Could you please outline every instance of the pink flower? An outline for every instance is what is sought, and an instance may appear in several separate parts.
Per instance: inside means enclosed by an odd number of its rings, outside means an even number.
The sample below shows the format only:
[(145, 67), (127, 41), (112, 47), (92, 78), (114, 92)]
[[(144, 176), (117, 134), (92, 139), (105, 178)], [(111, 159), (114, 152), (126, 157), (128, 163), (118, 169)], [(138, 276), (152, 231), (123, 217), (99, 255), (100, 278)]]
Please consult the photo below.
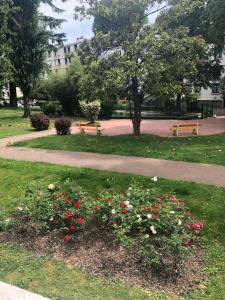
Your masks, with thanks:
[(63, 202), (68, 204), (69, 203), (69, 199), (67, 198), (64, 200), (65, 201)]
[(57, 201), (57, 198), (54, 194), (51, 198), (51, 200), (55, 201), (56, 199)]
[(127, 206), (127, 204), (123, 203), (121, 203), (121, 207), (122, 207), (126, 208)]
[(82, 224), (84, 220), (81, 218), (80, 218), (76, 219), (77, 226), (78, 225), (82, 225)]
[(70, 228), (70, 230), (75, 230), (75, 226), (73, 225), (71, 225)]
[(70, 217), (68, 211), (65, 215), (65, 219), (68, 220), (69, 218)]
[(121, 211), (122, 214), (127, 214), (129, 211), (125, 209), (124, 209), (122, 210)]

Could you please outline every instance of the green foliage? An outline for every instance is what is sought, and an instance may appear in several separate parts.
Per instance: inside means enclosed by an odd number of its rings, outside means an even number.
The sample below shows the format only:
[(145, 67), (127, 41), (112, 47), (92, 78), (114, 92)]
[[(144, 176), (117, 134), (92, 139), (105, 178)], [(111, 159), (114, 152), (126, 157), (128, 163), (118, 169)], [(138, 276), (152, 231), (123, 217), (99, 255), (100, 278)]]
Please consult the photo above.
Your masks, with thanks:
[(15, 11), (12, 7), (13, 2), (10, 0), (2, 0), (0, 4), (0, 67), (0, 91), (2, 87), (2, 86), (7, 83), (11, 69), (11, 64), (9, 59), (9, 55), (11, 51), (9, 41), (9, 23)]
[[(33, 92), (41, 75), (45, 72), (46, 67), (45, 60), (47, 51), (52, 49), (52, 47), (60, 42), (64, 35), (54, 33), (53, 30), (60, 26), (63, 20), (58, 20), (40, 14), (38, 9), (42, 1), (36, 0), (33, 1), (29, 0), (19, 1), (21, 0), (14, 0), (14, 5), (18, 7), (17, 11), (14, 18), (16, 22), (11, 22), (10, 29), (12, 31), (11, 42), (12, 51), (10, 57), (11, 62), (13, 66), (13, 71), (12, 78), (22, 91), (24, 98), (24, 117), (30, 117), (30, 100), (33, 96)], [(50, 5), (52, 1), (48, 1)]]
[[(209, 58), (208, 49), (204, 41), (201, 37), (190, 37), (185, 29), (181, 28), (168, 32), (160, 31), (160, 29), (146, 24), (146, 17), (153, 13), (155, 4), (158, 4), (158, 11), (164, 7), (164, 1), (138, 1), (131, 0), (127, 1), (85, 1), (85, 5), (76, 6), (76, 17), (83, 18), (89, 16), (96, 18), (95, 23), (96, 32), (93, 39), (84, 43), (80, 50), (81, 60), (85, 67), (88, 71), (84, 86), (89, 82), (95, 82), (95, 86), (98, 86), (97, 90), (104, 90), (107, 86), (107, 89), (128, 100), (131, 118), (133, 122), (134, 134), (140, 135), (141, 113), (141, 107), (144, 101), (145, 95), (166, 95), (167, 97), (173, 97), (178, 93), (182, 94), (184, 91), (184, 77), (188, 80), (193, 80), (197, 73), (197, 69), (208, 63)], [(101, 30), (103, 25), (97, 24), (99, 17), (104, 24), (107, 20), (108, 25), (104, 34)], [(92, 91), (93, 84), (88, 88)]]
[(7, 223), (6, 226), (16, 226), (17, 230), (22, 232), (27, 231), (36, 233), (45, 233), (43, 234), (52, 233), (64, 236), (64, 240), (68, 241), (68, 236), (70, 240), (74, 240), (79, 233), (81, 228), (87, 221), (84, 217), (88, 214), (88, 210), (85, 204), (86, 194), (78, 187), (74, 185), (68, 180), (61, 185), (55, 184), (49, 184), (48, 186), (32, 185), (27, 187), (24, 199), (21, 200), (11, 219), (6, 219)]
[(179, 268), (181, 262), (185, 256), (190, 250), (189, 246), (195, 239), (195, 234), (199, 235), (203, 224), (194, 224), (190, 212), (185, 207), (183, 203), (174, 196), (164, 195), (159, 198), (157, 187), (153, 185), (151, 189), (144, 190), (142, 186), (135, 184), (130, 186), (127, 192), (123, 194), (113, 191), (103, 192), (95, 204), (95, 217), (101, 225), (104, 224), (113, 232), (117, 240), (124, 246), (137, 252), (140, 256), (144, 263), (157, 269), (158, 272), (162, 272), (166, 277), (169, 274), (175, 277), (180, 272)]
[(42, 110), (45, 115), (50, 115), (54, 116), (56, 114), (57, 110), (57, 106), (55, 102), (51, 101), (47, 101), (43, 104), (42, 109)]
[(33, 114), (30, 119), (31, 123), (31, 125), (35, 130), (40, 131), (47, 130), (49, 128), (50, 124), (50, 120), (47, 116), (43, 114), (37, 113), (38, 114)]
[(94, 124), (97, 121), (99, 113), (100, 113), (101, 106), (101, 102), (98, 100), (97, 100), (89, 102), (83, 101), (80, 102), (80, 106), (82, 110), (83, 113), (90, 123)]
[(79, 91), (79, 80), (83, 73), (81, 65), (78, 58), (74, 58), (69, 68), (67, 73), (65, 72), (61, 72), (53, 74), (53, 73), (49, 74), (49, 78), (46, 80), (41, 82), (41, 85), (44, 89), (49, 99), (53, 99), (59, 101), (62, 107), (62, 110), (65, 115), (73, 116), (74, 114), (79, 112), (79, 98), (80, 100)]
[(58, 135), (67, 135), (71, 133), (71, 129), (70, 129), (72, 125), (72, 122), (70, 118), (64, 117), (62, 117), (55, 120), (55, 127)]

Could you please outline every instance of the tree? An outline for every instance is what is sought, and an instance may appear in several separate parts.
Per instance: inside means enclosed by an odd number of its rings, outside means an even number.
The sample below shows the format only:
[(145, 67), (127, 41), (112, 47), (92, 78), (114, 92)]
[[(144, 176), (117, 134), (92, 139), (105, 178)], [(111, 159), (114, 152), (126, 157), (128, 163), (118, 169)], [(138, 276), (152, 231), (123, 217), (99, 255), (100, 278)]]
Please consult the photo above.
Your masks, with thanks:
[(79, 102), (80, 98), (79, 91), (79, 81), (82, 75), (82, 67), (77, 57), (72, 59), (71, 64), (67, 72), (60, 72), (56, 74), (49, 74), (49, 78), (47, 80), (43, 80), (41, 86), (43, 91), (44, 90), (50, 100), (56, 100), (60, 102), (62, 106), (63, 112), (66, 115), (73, 116), (75, 112), (79, 110)]
[(9, 57), (10, 51), (10, 47), (9, 42), (7, 37), (9, 33), (9, 21), (13, 15), (14, 9), (12, 8), (12, 4), (11, 0), (2, 0), (0, 4), (0, 91), (2, 87), (2, 86), (7, 83), (7, 79), (9, 78), (9, 75), (11, 67)]
[[(13, 0), (15, 6), (20, 7), (15, 16), (16, 24), (12, 23), (11, 25), (11, 29), (13, 33), (11, 40), (12, 53), (10, 58), (13, 66), (12, 80), (19, 86), (23, 93), (24, 99), (24, 117), (29, 117), (31, 113), (30, 110), (30, 102), (36, 83), (39, 79), (40, 76), (43, 76), (46, 66), (45, 61), (46, 53), (53, 47), (50, 45), (59, 44), (64, 36), (63, 34), (57, 34), (53, 33), (53, 29), (59, 26), (63, 20), (53, 18), (41, 15), (38, 11), (39, 6), (41, 1), (37, 0)], [(43, 1), (54, 7), (55, 7), (50, 0), (48, 1)]]
[(126, 98), (128, 102), (130, 110), (130, 118), (132, 119), (134, 135), (140, 135), (141, 115), (141, 107), (146, 96), (152, 95), (160, 93), (174, 97), (177, 93), (182, 94), (184, 85), (184, 78), (191, 80), (196, 76), (198, 67), (202, 67), (208, 62), (207, 47), (204, 41), (201, 37), (190, 37), (185, 29), (176, 30), (169, 32), (165, 32), (146, 24), (146, 18), (153, 12), (156, 1), (125, 1), (112, 0), (110, 4), (100, 1), (84, 1), (89, 3), (89, 8), (87, 5), (76, 8), (77, 14), (82, 17), (89, 15), (94, 16), (102, 16), (101, 20), (107, 20), (109, 28), (108, 32), (96, 32), (94, 38), (88, 42), (86, 41), (82, 47), (81, 60), (88, 68), (95, 68), (95, 74), (100, 74), (100, 77), (94, 76), (89, 80), (99, 80), (97, 90), (107, 88)]

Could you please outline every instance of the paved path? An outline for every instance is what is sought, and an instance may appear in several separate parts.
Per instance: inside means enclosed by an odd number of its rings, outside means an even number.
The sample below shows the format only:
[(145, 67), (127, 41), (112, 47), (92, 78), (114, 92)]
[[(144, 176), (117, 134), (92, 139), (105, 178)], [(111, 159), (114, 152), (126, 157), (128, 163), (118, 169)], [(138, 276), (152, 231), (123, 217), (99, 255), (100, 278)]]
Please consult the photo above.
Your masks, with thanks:
[(24, 290), (13, 286), (2, 282), (0, 282), (0, 299), (3, 300), (50, 300), (48, 299), (38, 295)]
[[(200, 127), (199, 135), (205, 136), (206, 135), (212, 135), (221, 133), (225, 131), (225, 118), (208, 118), (210, 119), (196, 120), (142, 120), (141, 126), (141, 130), (142, 134), (149, 134), (156, 135), (164, 137), (173, 137), (171, 129), (173, 124), (192, 123), (199, 123), (203, 126)], [(125, 119), (115, 120), (101, 121), (102, 128), (104, 128), (103, 135), (115, 136), (116, 135), (132, 134), (132, 125), (131, 120)], [(74, 125), (72, 131), (74, 134), (79, 132), (78, 128)], [(190, 135), (190, 132), (181, 134), (185, 135)]]
[(201, 183), (206, 184), (210, 184), (218, 186), (225, 186), (225, 167), (202, 164), (182, 162), (148, 158), (131, 157), (114, 155), (110, 155), (91, 153), (85, 153), (64, 151), (40, 149), (36, 149), (21, 147), (7, 147), (7, 144), (19, 141), (31, 139), (36, 137), (52, 135), (55, 131), (49, 131), (38, 133), (33, 133), (20, 136), (3, 139), (0, 139), (0, 158), (25, 161), (38, 162), (43, 162), (62, 165), (91, 168), (93, 169), (111, 171), (141, 175), (152, 177), (155, 176), (168, 179), (181, 180)]

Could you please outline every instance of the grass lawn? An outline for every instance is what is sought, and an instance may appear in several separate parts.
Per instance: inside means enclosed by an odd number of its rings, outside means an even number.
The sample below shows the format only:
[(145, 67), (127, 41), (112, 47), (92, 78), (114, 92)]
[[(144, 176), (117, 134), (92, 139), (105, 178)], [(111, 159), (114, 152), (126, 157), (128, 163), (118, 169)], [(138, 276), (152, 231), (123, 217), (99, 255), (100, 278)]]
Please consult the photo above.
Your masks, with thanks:
[(55, 149), (71, 151), (90, 152), (122, 155), (143, 157), (162, 158), (160, 159), (205, 163), (221, 165), (225, 165), (225, 134), (218, 134), (220, 135), (179, 138), (164, 138), (148, 135), (144, 135), (137, 139), (130, 135), (122, 136), (116, 136), (112, 137), (104, 136), (99, 137), (95, 136), (84, 136), (80, 135), (62, 136), (54, 136), (41, 138), (16, 144), (18, 145), (38, 148)]
[(31, 132), (32, 130), (30, 126), (30, 123), (28, 119), (23, 119), (22, 117), (23, 113), (23, 109), (12, 109), (0, 108), (0, 125), (1, 123), (0, 130), (0, 138), (27, 133)]
[[(2, 243), (0, 247), (0, 280), (14, 284), (18, 286), (44, 295), (54, 299), (98, 299), (180, 299), (173, 295), (165, 295), (161, 293), (146, 294), (145, 292), (139, 289), (134, 289), (122, 284), (117, 281), (112, 284), (107, 283), (105, 280), (85, 274), (76, 269), (69, 268), (63, 264), (52, 260), (49, 256), (35, 257), (28, 252), (21, 248), (15, 248), (15, 246), (7, 246)], [(160, 194), (175, 191), (179, 198), (186, 200), (187, 204), (194, 212), (199, 219), (204, 221), (206, 225), (205, 234), (208, 240), (207, 245), (207, 254), (205, 258), (206, 263), (205, 272), (208, 276), (208, 281), (204, 283), (207, 289), (202, 290), (197, 293), (185, 295), (185, 299), (225, 299), (225, 238), (224, 234), (225, 230), (225, 220), (224, 222), (225, 208), (224, 202), (225, 196), (225, 188), (219, 188), (191, 183), (165, 180), (160, 180), (156, 184)], [(68, 177), (74, 180), (91, 194), (92, 198), (96, 196), (97, 192), (105, 188), (113, 187), (117, 190), (124, 191), (133, 180), (140, 182), (146, 188), (153, 183), (149, 178), (145, 177), (83, 169), (44, 164), (19, 162), (0, 160), (0, 197), (1, 213), (4, 214), (10, 213), (19, 200), (20, 196), (24, 193), (24, 188), (26, 184), (32, 181), (40, 182), (48, 184), (54, 181), (62, 182)]]

